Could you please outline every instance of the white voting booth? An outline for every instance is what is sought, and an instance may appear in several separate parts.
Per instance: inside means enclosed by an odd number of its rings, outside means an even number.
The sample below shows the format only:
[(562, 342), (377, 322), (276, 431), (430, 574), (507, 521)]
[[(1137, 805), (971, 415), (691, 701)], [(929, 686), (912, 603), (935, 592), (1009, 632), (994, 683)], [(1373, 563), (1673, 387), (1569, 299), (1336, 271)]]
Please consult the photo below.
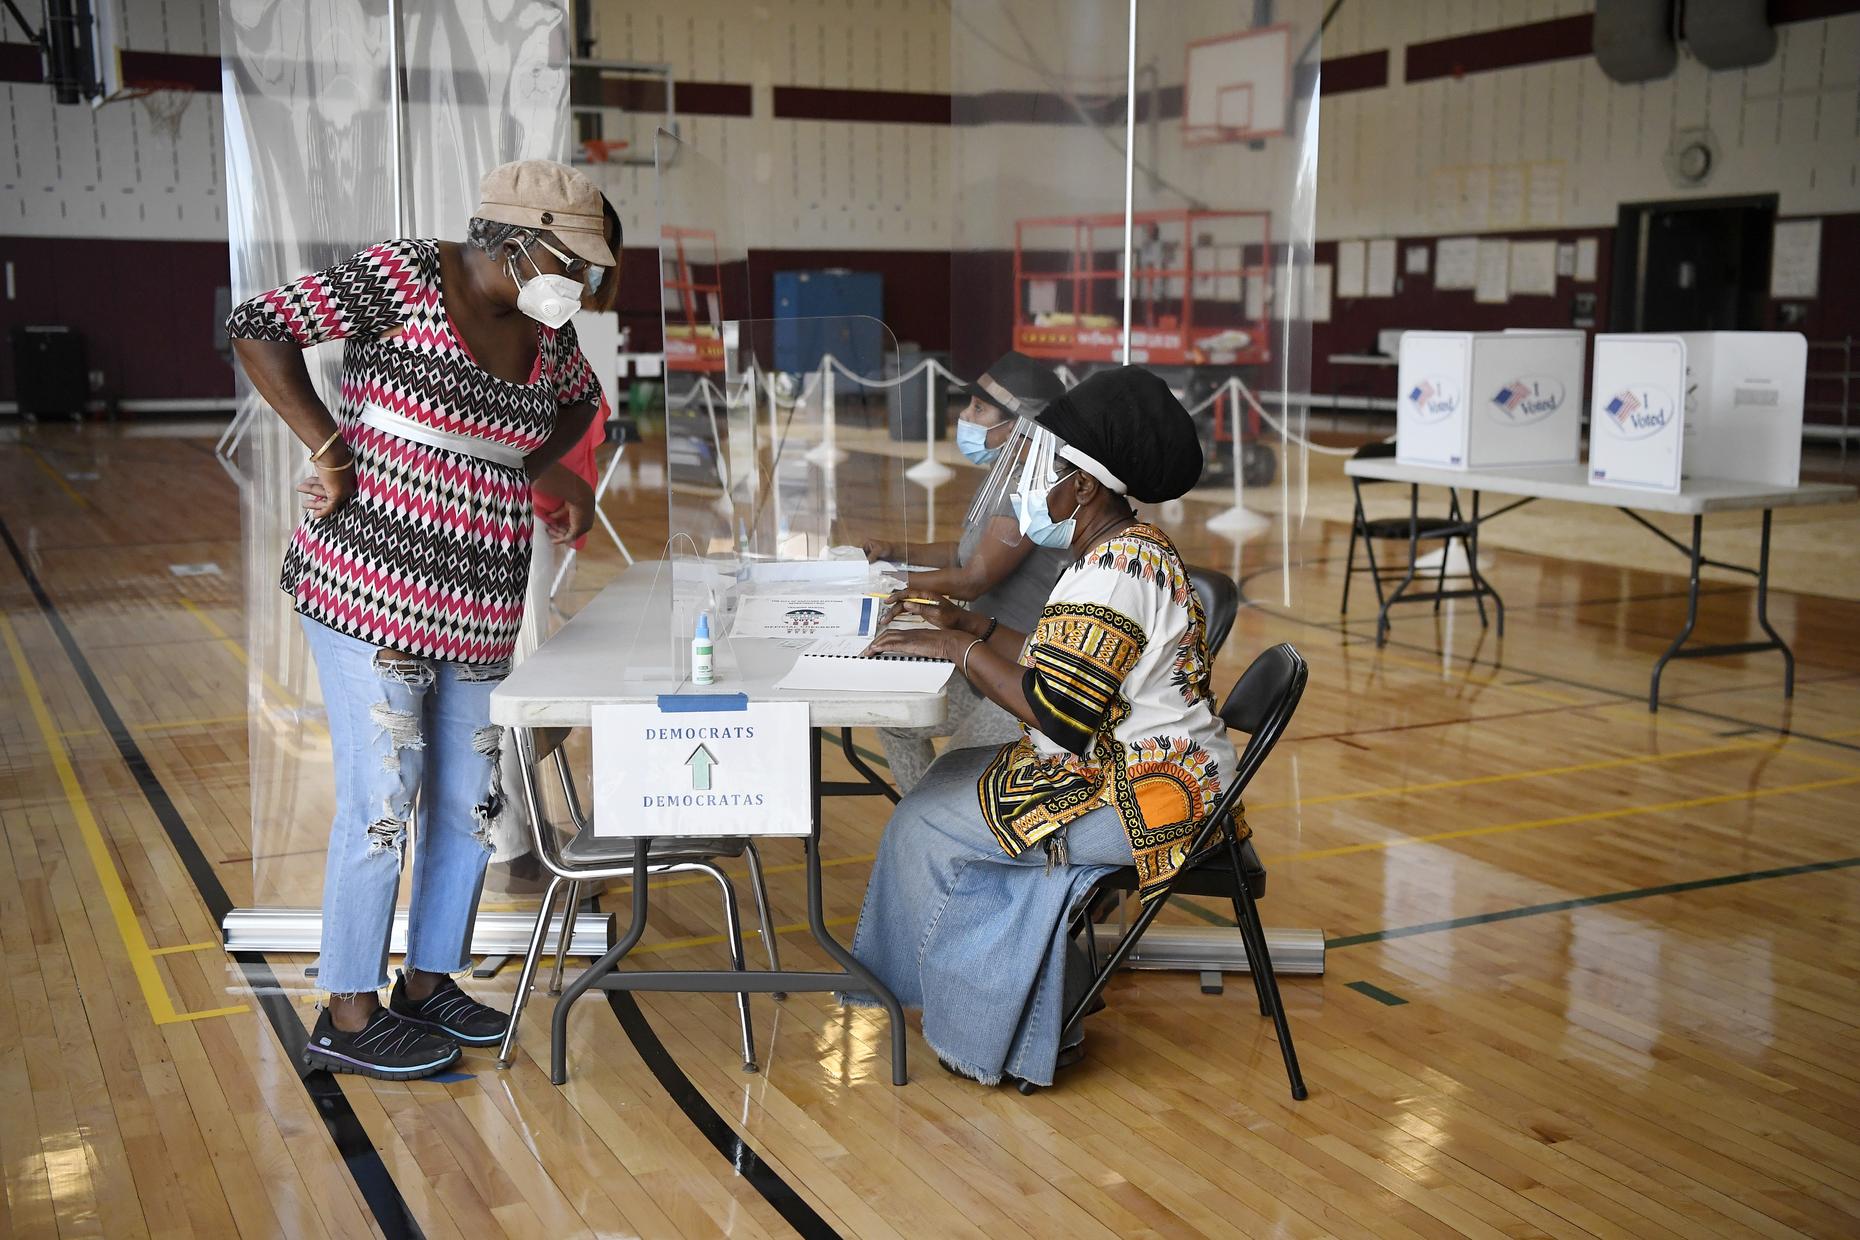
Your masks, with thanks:
[(1580, 411), (1584, 377), (1583, 334), (1575, 331), (1511, 331), (1495, 333), (1411, 331), (1402, 333), (1399, 352), (1397, 459), (1402, 463), (1458, 469), (1573, 463), (1580, 458)]
[(1596, 337), (1589, 476), (1592, 484), (1680, 492), (1686, 478), (1708, 478), (1794, 487), (1799, 483), (1807, 341), (1797, 332), (1700, 332), (1667, 335), (1617, 334)]

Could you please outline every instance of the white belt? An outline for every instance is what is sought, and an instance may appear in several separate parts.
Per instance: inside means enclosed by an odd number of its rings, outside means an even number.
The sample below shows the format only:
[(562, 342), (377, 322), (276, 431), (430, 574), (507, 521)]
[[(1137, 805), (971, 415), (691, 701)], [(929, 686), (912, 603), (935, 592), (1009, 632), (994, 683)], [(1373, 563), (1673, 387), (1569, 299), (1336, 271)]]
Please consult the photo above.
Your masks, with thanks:
[(423, 444), (430, 447), (460, 453), (496, 464), (519, 469), (524, 465), (525, 453), (513, 447), (479, 438), (441, 430), (415, 421), (378, 404), (369, 404), (364, 407), (359, 420), (362, 424), (399, 438)]

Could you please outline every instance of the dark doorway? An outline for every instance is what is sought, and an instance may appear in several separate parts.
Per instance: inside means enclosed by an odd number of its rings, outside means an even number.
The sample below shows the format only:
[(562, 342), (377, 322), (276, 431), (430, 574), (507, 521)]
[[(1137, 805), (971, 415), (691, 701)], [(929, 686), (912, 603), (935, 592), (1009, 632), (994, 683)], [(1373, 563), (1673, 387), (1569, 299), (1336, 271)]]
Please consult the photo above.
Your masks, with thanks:
[(1610, 315), (1612, 331), (1761, 330), (1764, 316), (1777, 197), (1773, 196), (1631, 204), (1620, 206)]

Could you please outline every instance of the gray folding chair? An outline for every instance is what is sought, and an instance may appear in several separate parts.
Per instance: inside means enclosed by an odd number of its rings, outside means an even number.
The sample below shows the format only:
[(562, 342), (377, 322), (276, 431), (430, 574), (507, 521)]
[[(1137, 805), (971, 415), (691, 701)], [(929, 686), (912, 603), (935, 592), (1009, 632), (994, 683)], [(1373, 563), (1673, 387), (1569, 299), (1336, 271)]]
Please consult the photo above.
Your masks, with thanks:
[[(508, 1068), (558, 895), (567, 892), (549, 994), (560, 994), (565, 960), (571, 948), (575, 916), (584, 887), (607, 879), (632, 877), (634, 862), (634, 840), (628, 837), (598, 837), (581, 804), (562, 744), (567, 731), (557, 729), (536, 732), (537, 761), (550, 760), (555, 766), (574, 833), (565, 845), (543, 813), (533, 766), (523, 772), (523, 787), (532, 822), (533, 847), (552, 878), (542, 899), (513, 1000), (508, 1030), (499, 1052), (499, 1066)], [(771, 970), (780, 970), (779, 951), (771, 919), (760, 855), (753, 840), (740, 837), (704, 838), (652, 838), (648, 852), (648, 875), (698, 871), (711, 877), (719, 886), (733, 968), (746, 969), (735, 890), (729, 875), (715, 862), (724, 857), (745, 857)], [(747, 992), (738, 994), (744, 1072), (757, 1071), (752, 1022)]]

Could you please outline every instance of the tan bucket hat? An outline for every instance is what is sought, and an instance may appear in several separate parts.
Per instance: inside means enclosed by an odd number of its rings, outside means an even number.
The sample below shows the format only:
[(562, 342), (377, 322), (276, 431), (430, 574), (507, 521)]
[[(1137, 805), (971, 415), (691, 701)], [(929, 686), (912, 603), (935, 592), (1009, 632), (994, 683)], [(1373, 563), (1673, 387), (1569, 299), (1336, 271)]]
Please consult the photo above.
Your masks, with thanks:
[(617, 263), (605, 236), (602, 193), (587, 176), (568, 166), (548, 160), (525, 160), (503, 164), (485, 174), (480, 184), (481, 202), (474, 215), (490, 221), (550, 230), (570, 252), (594, 265), (611, 268)]

